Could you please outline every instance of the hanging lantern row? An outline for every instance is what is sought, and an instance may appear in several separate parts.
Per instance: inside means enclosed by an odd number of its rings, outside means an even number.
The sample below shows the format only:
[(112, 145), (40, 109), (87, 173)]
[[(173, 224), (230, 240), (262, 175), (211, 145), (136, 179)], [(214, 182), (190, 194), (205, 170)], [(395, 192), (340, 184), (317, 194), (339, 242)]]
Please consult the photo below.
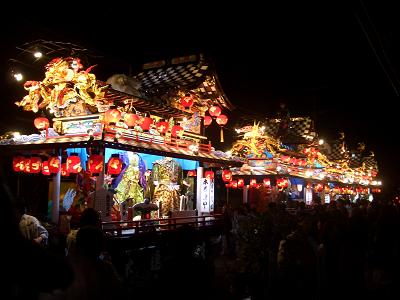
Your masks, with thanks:
[[(144, 132), (148, 132), (153, 124), (153, 119), (150, 117), (146, 117), (140, 118), (137, 114), (131, 113), (125, 113), (124, 118), (124, 123), (131, 129), (138, 125), (141, 127)], [(111, 125), (115, 125), (121, 118), (121, 112), (117, 109), (110, 109), (105, 112), (104, 117), (104, 122)], [(165, 121), (160, 121), (155, 124), (157, 131), (161, 134), (166, 134), (170, 128), (169, 122)], [(174, 137), (181, 137), (184, 132), (184, 128), (179, 125), (174, 125), (171, 129), (171, 135)]]
[(224, 142), (223, 128), (227, 123), (229, 118), (225, 115), (220, 113), (222, 112), (220, 107), (216, 106), (211, 106), (208, 111), (209, 111), (210, 116), (205, 116), (203, 120), (203, 123), (205, 127), (211, 125), (213, 117), (214, 118), (215, 118), (217, 124), (221, 127), (220, 134), (220, 142)]
[[(68, 176), (72, 173), (78, 173), (82, 170), (81, 161), (77, 154), (72, 153), (67, 159), (66, 163), (62, 163), (58, 157), (51, 157), (46, 161), (42, 162), (41, 157), (31, 157), (17, 156), (13, 158), (13, 169), (15, 172), (34, 173), (38, 173), (42, 172), (43, 175), (57, 174), (60, 170), (62, 176)], [(104, 167), (103, 162), (103, 155), (92, 154), (88, 161), (88, 171), (93, 175), (97, 175), (102, 172)], [(107, 173), (111, 175), (119, 175), (122, 169), (122, 161), (117, 155), (111, 157), (107, 165)]]

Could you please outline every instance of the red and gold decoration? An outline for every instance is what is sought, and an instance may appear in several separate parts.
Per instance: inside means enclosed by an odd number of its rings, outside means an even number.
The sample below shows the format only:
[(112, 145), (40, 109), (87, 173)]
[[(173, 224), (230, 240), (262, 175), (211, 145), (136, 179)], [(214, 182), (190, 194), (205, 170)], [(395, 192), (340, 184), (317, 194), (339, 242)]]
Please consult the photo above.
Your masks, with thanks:
[(115, 125), (120, 119), (121, 117), (121, 113), (118, 109), (114, 108), (106, 111), (104, 115), (104, 122), (111, 125)]
[(68, 172), (67, 165), (66, 163), (62, 163), (61, 166), (61, 176), (62, 176), (66, 177), (70, 175), (70, 172)]
[(243, 188), (244, 186), (244, 179), (242, 178), (238, 178), (237, 180), (237, 184), (238, 188)]
[(58, 173), (61, 169), (61, 162), (59, 158), (57, 157), (50, 157), (48, 160), (48, 164), (49, 172), (52, 173)]
[(79, 173), (82, 169), (80, 157), (76, 154), (73, 153), (69, 156), (68, 157), (66, 163), (66, 169), (68, 173)]
[(164, 134), (166, 134), (169, 128), (169, 123), (165, 121), (161, 121), (156, 124), (156, 129), (159, 133), (163, 135)]
[(30, 168), (29, 173), (40, 173), (41, 171), (42, 165), (42, 161), (40, 157), (30, 157), (29, 170)]
[(48, 129), (50, 124), (48, 119), (44, 117), (39, 117), (34, 119), (34, 126), (39, 130), (44, 130)]
[(204, 177), (210, 179), (214, 179), (214, 172), (212, 170), (208, 170), (204, 172)]
[(204, 118), (203, 123), (205, 127), (208, 127), (212, 122), (212, 118), (209, 116), (204, 116)]
[(194, 103), (193, 96), (189, 94), (184, 95), (186, 96), (181, 97), (181, 105), (186, 109), (188, 109), (192, 107)]
[(24, 87), (28, 94), (21, 101), (14, 103), (18, 106), (22, 106), (24, 110), (29, 111), (37, 112), (41, 109), (47, 109), (54, 113), (55, 117), (64, 117), (82, 115), (87, 114), (87, 108), (90, 107), (94, 110), (99, 111), (99, 108), (103, 107), (108, 104), (104, 98), (104, 90), (108, 85), (100, 87), (97, 82), (95, 74), (90, 73), (93, 67), (83, 70), (83, 67), (78, 58), (66, 57), (68, 58), (56, 58), (49, 62), (45, 67), (45, 78), (41, 81), (29, 81), (25, 82)]
[(257, 181), (255, 178), (251, 178), (250, 181), (249, 186), (252, 188), (256, 188), (258, 186)]
[(46, 176), (52, 175), (51, 174), (49, 170), (49, 162), (47, 161), (43, 161), (42, 166), (42, 174)]
[(141, 126), (142, 130), (146, 132), (149, 131), (151, 126), (153, 122), (153, 119), (149, 117), (145, 117), (141, 119), (140, 128)]
[(124, 116), (124, 122), (129, 128), (133, 128), (137, 125), (139, 124), (140, 119), (138, 115), (133, 113), (126, 113)]
[(178, 125), (174, 125), (171, 130), (171, 136), (174, 137), (182, 137), (182, 136), (184, 132), (184, 128), (182, 126)]
[(117, 175), (121, 173), (122, 169), (122, 161), (119, 157), (118, 155), (112, 155), (108, 161), (107, 166), (107, 174), (112, 175)]
[(102, 155), (98, 154), (92, 154), (89, 159), (88, 162), (88, 171), (93, 175), (97, 175), (103, 171), (103, 167), (104, 165), (103, 161), (104, 159)]
[(187, 174), (188, 177), (196, 177), (197, 175), (197, 174), (196, 170), (189, 170)]
[(222, 171), (222, 179), (224, 182), (228, 182), (232, 181), (232, 172), (228, 169), (226, 169)]
[(13, 161), (12, 166), (13, 164), (13, 170), (16, 172), (24, 172), (25, 164), (25, 157), (23, 156), (15, 156), (17, 157), (13, 157)]
[(264, 177), (263, 182), (264, 187), (270, 188), (271, 186), (271, 182), (269, 178), (265, 178)]
[(209, 112), (210, 116), (215, 117), (215, 118), (219, 116), (220, 114), (221, 116), (221, 112), (222, 112), (220, 107), (216, 106), (212, 106), (209, 108)]

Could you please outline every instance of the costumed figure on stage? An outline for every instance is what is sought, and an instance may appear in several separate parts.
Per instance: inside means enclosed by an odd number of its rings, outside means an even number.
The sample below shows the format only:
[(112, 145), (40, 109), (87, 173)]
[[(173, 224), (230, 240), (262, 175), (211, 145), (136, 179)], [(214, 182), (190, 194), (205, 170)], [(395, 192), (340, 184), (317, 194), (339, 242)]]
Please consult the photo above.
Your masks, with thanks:
[(153, 163), (152, 179), (154, 186), (155, 184), (154, 194), (152, 198), (152, 203), (157, 203), (160, 208), (160, 217), (168, 216), (171, 211), (179, 210), (180, 206), (180, 195), (179, 193), (182, 176), (182, 169), (177, 161), (169, 157), (164, 158)]
[[(124, 166), (119, 176), (113, 180), (112, 186), (114, 189), (115, 193), (114, 197), (116, 209), (120, 210), (120, 205), (128, 199), (132, 201), (127, 205), (123, 205), (127, 209), (134, 204), (143, 202), (144, 197), (143, 194), (143, 190), (145, 190), (147, 184), (144, 176), (146, 169), (145, 163), (143, 159), (137, 154), (132, 152), (126, 152), (120, 156)], [(122, 211), (121, 214), (125, 214)]]

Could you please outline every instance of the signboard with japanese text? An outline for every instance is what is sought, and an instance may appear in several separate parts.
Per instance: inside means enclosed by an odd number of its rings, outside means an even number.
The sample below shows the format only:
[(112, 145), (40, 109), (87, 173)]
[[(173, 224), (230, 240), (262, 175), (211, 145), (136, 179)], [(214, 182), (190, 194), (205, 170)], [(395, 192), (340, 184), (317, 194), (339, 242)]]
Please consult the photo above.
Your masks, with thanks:
[(201, 188), (201, 205), (199, 209), (200, 213), (208, 213), (213, 211), (214, 209), (214, 180), (212, 179), (204, 178), (202, 179)]

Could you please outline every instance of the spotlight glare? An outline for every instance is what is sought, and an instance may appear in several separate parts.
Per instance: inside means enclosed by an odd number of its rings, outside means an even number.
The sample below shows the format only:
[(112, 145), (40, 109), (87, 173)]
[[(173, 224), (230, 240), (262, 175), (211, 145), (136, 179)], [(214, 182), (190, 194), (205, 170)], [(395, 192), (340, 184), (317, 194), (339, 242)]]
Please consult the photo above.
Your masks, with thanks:
[(35, 58), (40, 58), (44, 55), (39, 51), (37, 51), (33, 54)]
[(14, 77), (17, 81), (21, 81), (23, 79), (23, 75), (20, 73), (16, 73), (13, 75)]

